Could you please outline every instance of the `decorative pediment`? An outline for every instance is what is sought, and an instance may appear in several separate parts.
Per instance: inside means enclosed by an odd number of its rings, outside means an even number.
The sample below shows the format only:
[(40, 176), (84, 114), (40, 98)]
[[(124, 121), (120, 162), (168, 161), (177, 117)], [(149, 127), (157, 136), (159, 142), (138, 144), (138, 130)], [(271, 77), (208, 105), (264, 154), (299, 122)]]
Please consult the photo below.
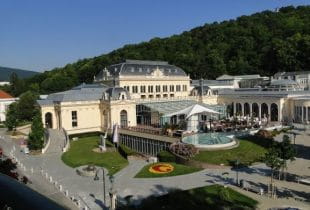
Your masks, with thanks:
[(163, 71), (157, 67), (156, 70), (155, 68), (151, 74), (152, 77), (163, 77), (164, 75)]

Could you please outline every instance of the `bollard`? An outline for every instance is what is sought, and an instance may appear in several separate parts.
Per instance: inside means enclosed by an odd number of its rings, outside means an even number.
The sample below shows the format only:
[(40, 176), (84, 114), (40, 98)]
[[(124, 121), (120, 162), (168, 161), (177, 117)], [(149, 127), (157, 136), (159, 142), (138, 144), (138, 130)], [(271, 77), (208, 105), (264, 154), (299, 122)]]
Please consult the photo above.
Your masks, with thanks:
[(88, 210), (88, 207), (86, 206), (85, 205), (84, 210)]
[(73, 202), (74, 200), (74, 196), (71, 196), (70, 198)]
[(49, 180), (52, 184), (53, 178), (52, 180), (52, 176), (51, 177), (50, 175)]
[(46, 171), (45, 176), (47, 180), (48, 178), (48, 173)]
[(34, 173), (34, 169), (32, 167), (31, 169), (31, 173)]
[(40, 170), (42, 177), (44, 174), (44, 172), (42, 168), (41, 171)]
[(55, 183), (54, 183), (57, 188), (57, 186), (58, 182), (56, 180)]
[(24, 170), (26, 173), (27, 169), (26, 166), (24, 166)]
[(62, 191), (62, 185), (59, 185), (59, 189), (61, 193)]
[(65, 196), (68, 197), (69, 195), (69, 193), (67, 189), (65, 192)]

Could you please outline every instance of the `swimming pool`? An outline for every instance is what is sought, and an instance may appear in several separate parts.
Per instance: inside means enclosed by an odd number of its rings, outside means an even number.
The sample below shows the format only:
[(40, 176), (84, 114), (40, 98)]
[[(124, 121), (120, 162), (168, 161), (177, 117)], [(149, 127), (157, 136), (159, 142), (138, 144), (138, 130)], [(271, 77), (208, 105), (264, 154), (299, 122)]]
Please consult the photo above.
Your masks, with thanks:
[(234, 135), (230, 135), (226, 133), (198, 133), (196, 134), (195, 134), (188, 136), (182, 138), (182, 142), (192, 144), (196, 146), (197, 148), (214, 149), (219, 149), (231, 147), (235, 145), (237, 143), (236, 142), (233, 137), (234, 137)]

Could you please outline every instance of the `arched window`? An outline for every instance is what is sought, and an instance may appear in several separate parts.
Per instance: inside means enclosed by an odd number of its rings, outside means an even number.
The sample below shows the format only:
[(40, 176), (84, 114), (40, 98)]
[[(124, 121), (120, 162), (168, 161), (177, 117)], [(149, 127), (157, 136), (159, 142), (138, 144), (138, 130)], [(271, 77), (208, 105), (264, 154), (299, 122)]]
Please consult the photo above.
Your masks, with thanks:
[(264, 118), (264, 117), (268, 118), (268, 105), (266, 103), (262, 103), (264, 104), (261, 104), (261, 117)]
[(271, 121), (278, 121), (278, 105), (274, 103), (272, 103), (271, 106)]
[(124, 128), (128, 126), (128, 124), (127, 111), (126, 110), (122, 110), (120, 113), (120, 120), (121, 128)]
[(252, 116), (255, 117), (259, 117), (259, 107), (257, 103), (253, 103), (252, 106)]
[(249, 103), (245, 103), (244, 106), (244, 116), (250, 116), (250, 107)]
[(236, 103), (236, 115), (242, 115), (242, 105), (240, 103)]
[(53, 128), (52, 118), (52, 114), (49, 112), (45, 114), (45, 127), (48, 128)]

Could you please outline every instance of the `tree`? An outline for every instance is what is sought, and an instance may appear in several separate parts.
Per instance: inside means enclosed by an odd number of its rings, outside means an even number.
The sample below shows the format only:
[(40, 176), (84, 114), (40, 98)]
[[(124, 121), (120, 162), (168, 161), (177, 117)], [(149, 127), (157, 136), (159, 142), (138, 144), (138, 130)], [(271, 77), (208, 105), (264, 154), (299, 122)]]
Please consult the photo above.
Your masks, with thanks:
[(21, 93), (25, 91), (25, 81), (18, 78), (18, 75), (14, 72), (13, 72), (10, 77), (10, 93), (15, 96), (17, 96), (21, 94)]
[(31, 91), (27, 91), (20, 96), (20, 100), (18, 101), (17, 106), (18, 119), (21, 121), (31, 121), (33, 117), (35, 114), (36, 100), (38, 99), (38, 95), (35, 93)]
[(274, 171), (280, 169), (282, 162), (280, 158), (279, 159), (279, 154), (277, 149), (275, 147), (271, 147), (265, 155), (264, 160), (264, 161), (267, 166), (271, 168), (271, 180), (270, 182), (272, 187), (271, 188), (271, 195), (275, 194), (274, 193), (273, 181)]
[[(287, 162), (288, 160), (293, 161), (295, 160), (296, 152), (294, 147), (291, 143), (291, 141), (288, 135), (284, 135), (281, 143), (279, 143), (278, 148), (279, 158), (281, 158), (283, 164), (281, 165), (282, 171), (282, 175), (284, 172), (284, 170), (287, 170)], [(279, 177), (280, 179), (280, 175), (279, 173)]]
[(33, 120), (31, 128), (31, 131), (28, 136), (28, 146), (30, 150), (35, 150), (42, 149), (43, 147), (44, 141), (43, 136), (44, 138), (44, 130), (41, 117), (41, 113), (38, 111), (36, 111), (36, 114)]
[(5, 124), (10, 132), (11, 131), (18, 125), (17, 103), (15, 102), (11, 104), (10, 104), (6, 114), (6, 119)]

